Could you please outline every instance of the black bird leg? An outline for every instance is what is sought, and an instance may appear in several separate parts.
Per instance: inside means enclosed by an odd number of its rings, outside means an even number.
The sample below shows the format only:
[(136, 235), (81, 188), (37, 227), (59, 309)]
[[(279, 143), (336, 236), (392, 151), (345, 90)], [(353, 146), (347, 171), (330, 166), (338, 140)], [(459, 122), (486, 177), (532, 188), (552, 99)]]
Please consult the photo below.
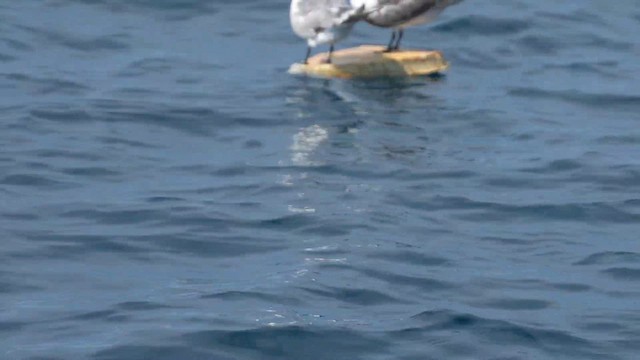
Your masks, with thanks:
[(398, 35), (396, 43), (394, 47), (393, 46), (393, 50), (399, 50), (401, 41), (403, 37), (404, 31), (403, 29), (399, 29), (398, 31)]
[(305, 55), (304, 63), (305, 65), (308, 64), (308, 60), (311, 53), (311, 48), (309, 45), (307, 48), (306, 57)]
[(332, 55), (334, 51), (334, 44), (331, 44), (330, 47), (329, 56), (328, 54), (327, 64), (331, 64), (332, 62)]
[(392, 34), (391, 39), (387, 47), (387, 50), (385, 51), (389, 52), (394, 50), (394, 42), (396, 38), (396, 30), (393, 30)]

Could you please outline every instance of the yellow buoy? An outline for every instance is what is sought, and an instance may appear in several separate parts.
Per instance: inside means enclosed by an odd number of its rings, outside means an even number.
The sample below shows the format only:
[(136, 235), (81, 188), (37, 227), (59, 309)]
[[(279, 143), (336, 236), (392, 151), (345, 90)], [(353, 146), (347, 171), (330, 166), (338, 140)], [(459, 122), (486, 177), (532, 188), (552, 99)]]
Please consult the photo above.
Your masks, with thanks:
[(414, 50), (402, 50), (391, 52), (385, 52), (386, 46), (363, 45), (358, 47), (334, 51), (332, 58), (332, 63), (326, 63), (328, 53), (322, 53), (310, 58), (307, 64), (295, 63), (288, 69), (291, 74), (312, 76), (326, 78), (364, 78), (421, 76), (435, 74), (445, 70), (450, 66), (440, 51)]

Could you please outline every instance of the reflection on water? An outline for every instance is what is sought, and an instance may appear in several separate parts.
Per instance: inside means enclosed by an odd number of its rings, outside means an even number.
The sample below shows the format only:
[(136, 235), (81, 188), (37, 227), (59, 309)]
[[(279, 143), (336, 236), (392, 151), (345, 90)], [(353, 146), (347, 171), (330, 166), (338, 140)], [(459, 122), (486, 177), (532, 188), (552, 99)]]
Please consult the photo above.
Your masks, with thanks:
[(316, 124), (306, 128), (301, 129), (299, 132), (293, 135), (293, 142), (290, 148), (292, 152), (291, 161), (298, 166), (315, 166), (322, 165), (322, 162), (318, 160), (312, 160), (311, 158), (315, 150), (323, 143), (329, 139), (329, 134), (327, 130)]

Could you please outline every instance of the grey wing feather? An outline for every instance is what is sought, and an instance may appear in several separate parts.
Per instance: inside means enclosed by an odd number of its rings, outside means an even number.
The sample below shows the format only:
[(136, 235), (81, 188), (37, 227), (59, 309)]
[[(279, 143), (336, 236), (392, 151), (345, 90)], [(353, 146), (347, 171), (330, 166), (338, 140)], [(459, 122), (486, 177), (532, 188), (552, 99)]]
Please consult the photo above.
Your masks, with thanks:
[(408, 21), (425, 13), (431, 10), (439, 11), (463, 0), (382, 0), (380, 3), (383, 10), (371, 13), (367, 18), (367, 21), (375, 25), (389, 27)]

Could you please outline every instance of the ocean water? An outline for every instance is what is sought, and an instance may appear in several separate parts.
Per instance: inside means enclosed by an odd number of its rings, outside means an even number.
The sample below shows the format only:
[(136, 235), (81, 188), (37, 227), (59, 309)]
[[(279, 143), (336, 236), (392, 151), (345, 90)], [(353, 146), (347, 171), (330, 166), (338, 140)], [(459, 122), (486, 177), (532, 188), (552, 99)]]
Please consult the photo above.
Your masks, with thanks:
[[(289, 29), (287, 0), (20, 0), (0, 3), (0, 360), (236, 360), (259, 359), (325, 360), (536, 359), (638, 359), (640, 348), (640, 5), (639, 1), (468, 0), (446, 11), (435, 24), (407, 30), (404, 47), (441, 49), (452, 66), (444, 76), (406, 80), (341, 81), (304, 78), (287, 75), (288, 66), (304, 57), (305, 45)], [(341, 47), (388, 42), (389, 31), (361, 24)]]

